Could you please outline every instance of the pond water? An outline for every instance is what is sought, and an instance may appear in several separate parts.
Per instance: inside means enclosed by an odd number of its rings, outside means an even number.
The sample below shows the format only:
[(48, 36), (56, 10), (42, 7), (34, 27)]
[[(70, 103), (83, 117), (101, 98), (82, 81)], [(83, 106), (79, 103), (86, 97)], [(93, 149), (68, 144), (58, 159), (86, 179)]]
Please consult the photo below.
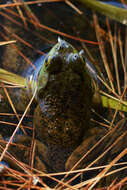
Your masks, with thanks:
[[(32, 72), (35, 72), (32, 64), (38, 67), (38, 63), (43, 60), (49, 51), (57, 42), (59, 36), (64, 40), (71, 44), (79, 51), (84, 48), (87, 64), (93, 64), (92, 69), (96, 68), (96, 71), (99, 77), (95, 76), (98, 80), (99, 88), (103, 91), (116, 97), (120, 97), (123, 91), (126, 87), (126, 64), (127, 58), (126, 53), (127, 41), (126, 37), (127, 31), (125, 26), (113, 20), (109, 20), (100, 14), (94, 13), (88, 9), (77, 3), (74, 3), (83, 14), (80, 14), (66, 3), (63, 2), (42, 3), (30, 5), (29, 7), (21, 6), (21, 11), (26, 19), (25, 22), (19, 15), (19, 7), (8, 7), (0, 10), (0, 41), (16, 40), (16, 43), (3, 46), (1, 46), (0, 53), (0, 67), (19, 75), (25, 76)], [(114, 119), (115, 110), (103, 108), (99, 105), (91, 115), (91, 120), (89, 130), (83, 135), (86, 141), (81, 140), (83, 146), (80, 146), (74, 154), (78, 153), (80, 158), (104, 136), (108, 132), (112, 125), (117, 128), (109, 134), (109, 136), (102, 141), (100, 146), (95, 148), (84, 160), (77, 168), (84, 168), (97, 158), (113, 144), (122, 134), (126, 133), (126, 114), (122, 112), (115, 114), (118, 116)], [(40, 144), (40, 135), (43, 139), (43, 134), (35, 134), (35, 138), (39, 136), (36, 143), (35, 159), (33, 167), (39, 170), (49, 172), (57, 172), (65, 171), (65, 168), (70, 169), (78, 161), (76, 156), (71, 154), (77, 146), (73, 147), (63, 147), (56, 144), (49, 143)], [(38, 102), (35, 100), (32, 105), (22, 123), (26, 127), (24, 128), (28, 138), (16, 136), (14, 139), (18, 148), (13, 147), (8, 149), (14, 157), (31, 166), (31, 157), (32, 152), (23, 148), (19, 148), (21, 145), (28, 146), (30, 150), (33, 134), (33, 116), (35, 120), (34, 112)], [(21, 116), (17, 119), (7, 97), (5, 90), (1, 87), (0, 92), (2, 99), (0, 103), (0, 128), (1, 136), (5, 139), (10, 137), (13, 133), (18, 123)], [(6, 88), (18, 113), (19, 114), (23, 114), (30, 98), (25, 99), (25, 102), (21, 102), (21, 96), (30, 96), (26, 92), (21, 95), (21, 89)], [(101, 160), (92, 166), (96, 166), (105, 165), (112, 161), (126, 146), (125, 141), (127, 140), (125, 135), (122, 139), (115, 144)], [(126, 176), (126, 170), (124, 170), (115, 175), (103, 179), (99, 185), (102, 186), (106, 184), (109, 185), (113, 179), (119, 176), (119, 180)], [(82, 176), (82, 180), (84, 181), (98, 174), (101, 169), (94, 172), (85, 172)], [(108, 4), (114, 4), (123, 7), (121, 3), (117, 1), (109, 1)], [(53, 186), (54, 182), (46, 179), (45, 182)], [(126, 162), (126, 157), (122, 157), (118, 162)], [(16, 165), (14, 168), (24, 172), (21, 167)], [(79, 183), (80, 177), (71, 184)], [(14, 167), (11, 161), (6, 161), (9, 162), (10, 167)], [(126, 100), (126, 89), (123, 96)], [(35, 123), (41, 122), (38, 117)], [(51, 109), (47, 105), (43, 109)], [(36, 115), (37, 114), (41, 114), (38, 108)], [(24, 133), (19, 129), (18, 134)], [(70, 160), (66, 162), (70, 155), (71, 155)], [(117, 169), (121, 166), (117, 166), (113, 168)], [(107, 74), (105, 69), (109, 69)], [(43, 159), (44, 164), (40, 163)], [(101, 82), (100, 78), (104, 81), (105, 82)]]

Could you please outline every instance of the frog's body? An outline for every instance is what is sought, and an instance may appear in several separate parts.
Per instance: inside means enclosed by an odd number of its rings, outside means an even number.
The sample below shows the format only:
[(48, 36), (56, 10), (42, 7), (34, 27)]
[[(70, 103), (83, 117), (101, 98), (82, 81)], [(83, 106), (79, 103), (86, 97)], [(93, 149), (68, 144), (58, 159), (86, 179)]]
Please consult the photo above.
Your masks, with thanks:
[[(56, 46), (51, 51), (47, 56), (44, 62), (45, 66), (47, 64), (48, 79), (46, 87), (41, 87), (41, 83), (39, 84), (38, 91), (38, 99), (39, 103), (34, 115), (34, 123), (36, 134), (37, 139), (42, 140), (42, 134), (46, 139), (46, 143), (50, 142), (54, 144), (59, 144), (63, 146), (74, 146), (78, 145), (86, 129), (88, 128), (89, 124), (91, 105), (93, 95), (94, 91), (92, 84), (91, 78), (88, 72), (84, 61), (78, 52), (69, 44), (63, 40), (60, 40)], [(54, 49), (53, 55), (51, 54)]]
[(85, 130), (88, 128), (89, 124), (91, 105), (92, 107), (92, 100), (94, 92), (94, 88), (92, 84), (91, 76), (87, 70), (85, 63), (81, 55), (68, 43), (63, 40), (59, 40), (59, 41), (52, 49), (46, 57), (44, 61), (40, 59), (41, 64), (39, 65), (39, 69), (31, 76), (30, 74), (27, 79), (32, 81), (28, 81), (28, 86), (31, 82), (32, 90), (30, 89), (33, 93), (33, 87), (37, 86), (37, 93), (36, 97), (38, 104), (35, 110), (34, 119), (34, 123), (36, 134), (37, 139), (42, 140), (42, 134), (46, 139), (46, 143), (50, 141), (54, 144), (59, 144), (63, 146), (77, 146), (81, 140)]
[[(26, 109), (22, 107), (27, 106), (28, 93), (32, 93), (37, 85), (37, 92), (36, 96), (37, 106), (34, 112), (34, 119), (33, 123), (35, 130), (35, 138), (40, 142), (44, 143), (48, 150), (47, 152), (48, 161), (51, 168), (52, 163), (56, 171), (60, 171), (64, 169), (64, 165), (66, 161), (71, 153), (82, 141), (83, 137), (85, 133), (89, 127), (89, 123), (92, 103), (92, 99), (94, 94), (94, 88), (91, 77), (86, 67), (85, 61), (80, 53), (68, 43), (66, 41), (59, 39), (58, 42), (51, 50), (44, 59), (41, 56), (39, 63), (39, 70), (33, 72), (32, 76), (30, 71), (28, 71), (28, 86), (32, 85), (29, 91), (24, 90), (20, 96), (21, 100), (20, 101), (15, 99), (17, 107), (21, 110)], [(25, 103), (18, 103), (22, 101)], [(20, 142), (18, 137), (18, 142)], [(54, 166), (53, 159), (55, 163)]]

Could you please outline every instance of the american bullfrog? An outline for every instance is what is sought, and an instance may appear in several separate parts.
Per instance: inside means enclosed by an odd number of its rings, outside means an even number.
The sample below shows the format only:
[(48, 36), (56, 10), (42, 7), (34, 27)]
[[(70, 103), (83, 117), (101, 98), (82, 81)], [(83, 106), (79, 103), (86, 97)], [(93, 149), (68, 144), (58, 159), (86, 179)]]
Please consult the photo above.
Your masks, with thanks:
[[(46, 56), (44, 60), (41, 60), (41, 66), (35, 71), (27, 77), (27, 90), (23, 90), (24, 96), (20, 95), (20, 100), (14, 99), (15, 104), (18, 109), (23, 106), (23, 99), (27, 99), (25, 96), (31, 95), (37, 86), (36, 100), (37, 104), (34, 113), (33, 125), (35, 130), (35, 137), (39, 142), (43, 142), (46, 147), (47, 147), (49, 155), (56, 154), (56, 152), (61, 152), (62, 157), (57, 161), (62, 162), (62, 166), (55, 161), (56, 163), (54, 167), (55, 171), (60, 171), (64, 169), (63, 161), (67, 160), (69, 154), (81, 143), (85, 133), (88, 130), (91, 112), (92, 102), (93, 96), (95, 92), (95, 88), (93, 84), (92, 78), (86, 66), (86, 64), (81, 52), (78, 52), (73, 46), (62, 39), (58, 38), (58, 42), (50, 51)], [(52, 161), (54, 156), (47, 156), (52, 158), (48, 162)]]
[[(36, 143), (34, 161), (33, 167), (39, 170), (47, 172), (70, 170), (82, 156), (106, 134), (109, 133), (107, 129), (99, 126), (93, 127), (90, 122), (91, 113), (91, 109), (93, 105), (93, 97), (95, 94), (96, 89), (91, 75), (86, 65), (82, 52), (78, 52), (72, 45), (63, 40), (58, 39), (58, 43), (53, 47), (42, 62), (42, 66), (30, 76), (28, 78), (27, 86), (30, 87), (28, 93), (26, 90), (26, 95), (31, 93), (37, 87), (36, 97), (35, 97), (37, 104), (34, 113), (33, 125), (35, 133), (35, 145)], [(124, 132), (126, 133), (125, 122), (125, 120), (118, 125), (122, 124), (116, 133), (116, 130), (110, 132), (108, 137), (101, 142), (101, 144), (82, 162), (75, 168), (81, 168), (87, 166), (90, 162), (96, 158), (109, 146)], [(31, 137), (23, 135), (17, 135), (14, 143), (25, 145), (20, 147), (20, 149), (10, 145), (9, 150), (17, 159), (25, 163), (29, 164), (31, 159)], [(110, 154), (112, 158), (121, 151), (125, 147), (120, 144), (117, 146), (118, 150), (114, 149)], [(104, 165), (108, 161), (107, 156), (98, 163)]]
[[(90, 112), (92, 104), (92, 100), (94, 92), (94, 87), (92, 83), (91, 77), (85, 65), (83, 58), (78, 51), (74, 48), (68, 43), (63, 40), (59, 39), (58, 43), (53, 48), (49, 53), (45, 59), (44, 64), (41, 69), (38, 76), (37, 81), (37, 97), (39, 103), (35, 111), (34, 116), (34, 122), (36, 137), (38, 140), (42, 140), (42, 133), (45, 138), (46, 142), (59, 145), (66, 147), (73, 147), (77, 146), (82, 138), (84, 133), (89, 126)], [(46, 78), (46, 84), (43, 84), (44, 79), (42, 79), (42, 76)]]

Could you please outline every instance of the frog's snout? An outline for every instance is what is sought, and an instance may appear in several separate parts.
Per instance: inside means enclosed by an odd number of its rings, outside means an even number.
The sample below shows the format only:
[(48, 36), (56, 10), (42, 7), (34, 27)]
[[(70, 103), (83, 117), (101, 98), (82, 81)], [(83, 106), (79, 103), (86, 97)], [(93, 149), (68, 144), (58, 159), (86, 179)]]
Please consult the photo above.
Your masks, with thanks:
[(69, 45), (65, 40), (62, 40), (59, 36), (58, 39), (58, 49), (63, 49), (61, 48), (66, 49), (70, 46)]

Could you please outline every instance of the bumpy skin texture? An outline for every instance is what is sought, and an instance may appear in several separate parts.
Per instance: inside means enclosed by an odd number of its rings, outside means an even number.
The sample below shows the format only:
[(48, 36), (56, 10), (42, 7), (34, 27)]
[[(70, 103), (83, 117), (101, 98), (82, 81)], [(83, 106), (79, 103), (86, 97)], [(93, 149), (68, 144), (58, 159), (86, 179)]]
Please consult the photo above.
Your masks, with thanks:
[(46, 138), (46, 142), (52, 141), (51, 142), (53, 143), (62, 144), (63, 146), (74, 145), (78, 143), (80, 138), (88, 127), (89, 126), (90, 112), (91, 107), (92, 95), (89, 88), (85, 88), (84, 81), (81, 80), (80, 76), (79, 76), (75, 73), (70, 73), (72, 72), (68, 71), (65, 73), (61, 73), (57, 75), (55, 80), (51, 81), (49, 81), (47, 87), (43, 90), (43, 94), (41, 98), (40, 99), (40, 103), (35, 111), (34, 118), (34, 122), (36, 134), (37, 139), (42, 140), (42, 133)]
[[(44, 62), (43, 69), (44, 71), (44, 66), (46, 67), (45, 70), (49, 74), (48, 81), (46, 87), (41, 87), (41, 83), (38, 84), (38, 100), (40, 103), (35, 111), (34, 118), (34, 123), (36, 134), (36, 138), (42, 141), (43, 137), (47, 145), (50, 143), (54, 144), (61, 145), (65, 147), (67, 146), (74, 147), (80, 143), (83, 136), (89, 125), (91, 107), (94, 90), (92, 86), (91, 77), (88, 72), (84, 61), (77, 51), (69, 44), (63, 40), (60, 40), (47, 56)], [(38, 76), (39, 82), (42, 76)], [(41, 70), (39, 74), (41, 75)]]

